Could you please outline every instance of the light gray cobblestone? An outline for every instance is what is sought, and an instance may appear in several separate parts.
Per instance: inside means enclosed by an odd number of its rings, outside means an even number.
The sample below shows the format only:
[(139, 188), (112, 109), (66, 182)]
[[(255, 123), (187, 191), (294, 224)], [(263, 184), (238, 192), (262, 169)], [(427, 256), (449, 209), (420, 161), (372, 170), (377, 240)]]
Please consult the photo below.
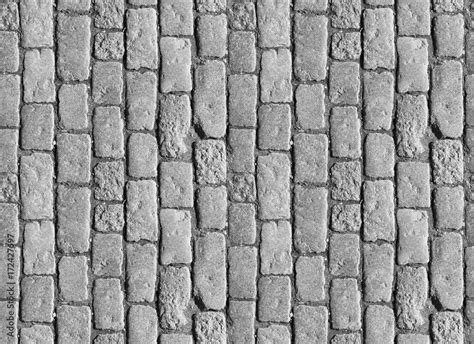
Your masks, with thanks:
[(60, 78), (65, 81), (80, 81), (88, 79), (90, 74), (90, 57), (91, 53), (90, 49), (91, 31), (90, 32), (91, 21), (88, 16), (67, 16), (63, 14), (59, 14), (58, 19), (58, 56), (58, 73)]
[(157, 266), (157, 250), (155, 246), (151, 244), (139, 245), (141, 244), (128, 244), (126, 248), (126, 255), (127, 259), (126, 266), (127, 276), (126, 280), (127, 290), (127, 300), (131, 302), (151, 302), (154, 300), (155, 292), (155, 283), (157, 278), (155, 273)]
[(295, 189), (294, 202), (295, 209), (294, 230), (294, 241), (296, 249), (301, 253), (317, 253), (325, 251), (327, 246), (327, 230), (328, 232), (327, 216), (328, 206), (327, 201), (328, 193), (326, 188), (315, 188), (307, 189), (298, 185)]
[(306, 16), (297, 14), (295, 18), (295, 57), (294, 61), (295, 69), (295, 74), (298, 79), (304, 81), (315, 80), (319, 81), (326, 78), (327, 71), (327, 48), (328, 32), (327, 28), (328, 20), (325, 16)]
[(198, 66), (195, 71), (195, 86), (196, 88), (193, 99), (194, 103), (194, 124), (203, 131), (206, 136), (216, 138), (224, 137), (227, 117), (226, 102), (226, 93), (225, 89), (226, 85), (225, 70), (224, 62), (215, 60), (216, 61), (207, 61), (203, 64)]
[(383, 68), (390, 69), (394, 69), (395, 65), (394, 27), (394, 15), (392, 9), (388, 8), (378, 8), (376, 9), (368, 9), (364, 10), (363, 18), (364, 24), (363, 46), (364, 48), (364, 68), (369, 69)]

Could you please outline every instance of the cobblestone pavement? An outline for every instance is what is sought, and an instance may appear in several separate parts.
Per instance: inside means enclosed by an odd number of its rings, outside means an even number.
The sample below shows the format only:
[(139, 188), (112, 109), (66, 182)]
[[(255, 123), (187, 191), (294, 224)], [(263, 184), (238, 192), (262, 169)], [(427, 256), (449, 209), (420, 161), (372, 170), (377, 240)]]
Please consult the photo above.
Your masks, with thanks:
[(264, 344), (383, 344), (474, 343), (474, 207), (470, 184), (474, 164), (468, 155), (474, 147), (474, 73), (474, 35), (469, 34), (471, 3), (458, 0), (21, 0), (0, 3), (0, 343), (129, 344), (251, 343)]

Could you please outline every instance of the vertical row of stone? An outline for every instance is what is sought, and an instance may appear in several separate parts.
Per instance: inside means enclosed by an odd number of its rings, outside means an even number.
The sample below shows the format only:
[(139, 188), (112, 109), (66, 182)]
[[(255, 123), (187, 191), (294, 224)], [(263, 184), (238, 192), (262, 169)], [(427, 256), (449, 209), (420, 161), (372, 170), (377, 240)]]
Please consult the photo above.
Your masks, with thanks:
[(397, 207), (396, 220), (398, 231), (397, 261), (395, 302), (397, 326), (401, 333), (397, 336), (400, 343), (429, 343), (429, 336), (425, 334), (429, 328), (427, 315), (429, 306), (427, 302), (429, 289), (427, 270), (430, 259), (429, 248), (429, 233), (432, 216), (430, 190), (430, 172), (428, 144), (430, 139), (428, 128), (428, 108), (427, 93), (429, 89), (428, 59), (431, 40), (430, 0), (420, 0), (416, 2), (402, 0), (397, 3), (397, 19), (398, 37), (396, 43), (398, 57), (397, 80), (397, 109), (395, 127), (397, 161), (396, 163)]
[(226, 0), (197, 0), (196, 9), (199, 15), (196, 21), (197, 54), (201, 62), (196, 65), (194, 73), (195, 83), (193, 102), (193, 122), (195, 131), (199, 136), (193, 147), (195, 168), (197, 220), (198, 234), (195, 239), (194, 290), (194, 297), (199, 310), (194, 319), (195, 340), (199, 343), (213, 342), (218, 343), (226, 343), (227, 271), (226, 265), (227, 211), (227, 190), (226, 185), (227, 175), (226, 134), (227, 129), (226, 66), (224, 59), (228, 56)]
[[(464, 30), (463, 1), (436, 0), (434, 4), (435, 17), (433, 21), (434, 27), (434, 51), (437, 61), (433, 67), (431, 79), (432, 87), (430, 101), (431, 109), (431, 127), (437, 139), (431, 144), (432, 181), (434, 192), (434, 223), (438, 236), (432, 241), (431, 274), (431, 282), (432, 302), (437, 305), (437, 312), (432, 315), (431, 323), (433, 343), (443, 343), (449, 341), (455, 343), (464, 343), (463, 324), (464, 288), (463, 261), (464, 200), (465, 196), (463, 185), (464, 171), (464, 157), (462, 137), (464, 129), (463, 76), (464, 73), (462, 59), (465, 55), (464, 48)], [(466, 264), (472, 255), (467, 247), (466, 252)]]
[(158, 54), (158, 29), (157, 0), (129, 0), (126, 7), (126, 48), (125, 68), (126, 98), (125, 107), (127, 127), (127, 179), (126, 190), (127, 194), (126, 205), (127, 230), (126, 235), (126, 285), (128, 309), (126, 318), (128, 342), (155, 343), (158, 338), (158, 320), (156, 298), (158, 262), (158, 209), (159, 191), (157, 186), (158, 180), (158, 145), (156, 135), (157, 104), (159, 59)]
[(260, 221), (260, 274), (258, 278), (258, 321), (270, 326), (259, 327), (257, 335), (260, 343), (272, 338), (286, 343), (291, 340), (290, 322), (293, 269), (292, 248), (291, 200), (291, 157), (290, 148), (292, 113), (290, 105), (293, 101), (290, 4), (289, 0), (274, 1), (258, 0), (257, 5), (258, 46), (260, 55), (260, 100), (257, 117), (258, 129), (257, 187), (258, 207), (257, 214)]
[(100, 342), (124, 340), (122, 332), (125, 327), (123, 273), (124, 269), (123, 234), (124, 217), (123, 210), (125, 175), (125, 156), (123, 108), (123, 71), (122, 60), (124, 51), (122, 34), (125, 8), (123, 0), (106, 1), (100, 0), (94, 2), (94, 45), (94, 57), (92, 69), (92, 98), (91, 121), (94, 141), (93, 182), (94, 231), (92, 235), (92, 290), (94, 314), (93, 325), (97, 332), (96, 341)]
[(57, 310), (57, 332), (59, 341), (67, 341), (75, 337), (80, 341), (89, 341), (91, 337), (91, 302), (89, 273), (91, 230), (91, 195), (90, 186), (92, 182), (91, 175), (91, 126), (89, 106), (90, 82), (90, 71), (91, 19), (87, 14), (91, 6), (89, 1), (76, 2), (60, 1), (58, 5), (56, 34), (57, 40), (56, 52), (57, 70), (60, 85), (58, 91), (58, 116), (56, 122), (56, 154), (58, 175), (56, 180), (57, 242), (60, 257), (58, 265), (59, 278), (58, 287), (60, 303)]
[(326, 274), (328, 228), (327, 218), (328, 210), (328, 125), (326, 113), (328, 34), (327, 1), (295, 1), (294, 6), (294, 16), (293, 34), (294, 42), (293, 53), (295, 57), (293, 70), (298, 83), (295, 93), (295, 133), (293, 137), (294, 193), (293, 203), (294, 211), (294, 245), (298, 254), (295, 266), (296, 305), (294, 307), (294, 322), (293, 326), (295, 343), (328, 342), (328, 320)]
[[(24, 274), (21, 284), (21, 324), (29, 328), (22, 330), (21, 336), (25, 339), (29, 337), (40, 339), (52, 340), (56, 329), (53, 327), (54, 314), (62, 308), (55, 309), (55, 279), (56, 275), (55, 240), (54, 190), (53, 185), (54, 165), (53, 142), (55, 115), (54, 104), (56, 100), (53, 18), (53, 2), (45, 1), (40, 4), (33, 1), (20, 1), (21, 28), (23, 32), (21, 44), (23, 55), (23, 102), (20, 115), (21, 130), (20, 141), (21, 154), (20, 163), (20, 180), (21, 216), (23, 227), (23, 262), (22, 267)], [(15, 147), (15, 157), (18, 146), (18, 135), (16, 130), (5, 137), (8, 141), (4, 147)], [(9, 159), (3, 159), (3, 163), (13, 162), (14, 169), (10, 172), (17, 172), (17, 162)], [(18, 52), (16, 44), (7, 48)], [(59, 332), (60, 322), (57, 322)]]
[(465, 291), (464, 316), (467, 321), (465, 329), (465, 338), (469, 341), (474, 341), (474, 240), (474, 157), (474, 62), (474, 6), (472, 2), (468, 8), (471, 21), (465, 26), (471, 30), (467, 32), (465, 43), (466, 65), (467, 74), (464, 79), (464, 89), (466, 97), (465, 104), (465, 139), (464, 143), (467, 149), (465, 152), (465, 167), (464, 180), (469, 182), (466, 198), (469, 201), (466, 206), (465, 219), (465, 231), (467, 248), (465, 248), (465, 265), (466, 269), (465, 276)]
[(227, 5), (230, 32), (228, 36), (228, 69), (230, 73), (227, 78), (229, 96), (228, 105), (228, 136), (227, 143), (229, 148), (228, 159), (228, 188), (229, 198), (231, 202), (228, 209), (228, 237), (229, 241), (228, 256), (228, 288), (229, 297), (227, 315), (229, 320), (228, 333), (228, 343), (255, 343), (255, 331), (257, 287), (256, 281), (258, 265), (258, 247), (256, 247), (256, 204), (255, 157), (257, 114), (258, 78), (256, 47), (256, 12), (255, 3), (248, 0), (244, 2), (229, 1)]
[[(0, 290), (0, 336), (6, 344), (17, 343), (18, 327), (18, 300), (20, 296), (19, 287), (19, 277), (21, 269), (20, 238), (20, 220), (25, 216), (19, 214), (20, 204), (18, 176), (18, 161), (21, 91), (20, 74), (22, 70), (20, 66), (21, 56), (19, 31), (20, 27), (18, 5), (15, 1), (0, 4), (0, 49), (1, 53), (0, 72), (0, 128), (0, 188), (0, 279), (2, 283)], [(24, 334), (37, 331), (37, 326), (21, 330)], [(45, 327), (52, 339), (52, 328)], [(48, 218), (52, 218), (52, 210), (46, 214)], [(26, 173), (22, 169), (20, 173)]]
[(190, 131), (192, 113), (191, 106), (192, 77), (191, 62), (194, 29), (193, 0), (188, 0), (177, 2), (173, 0), (162, 0), (160, 6), (160, 26), (161, 30), (160, 45), (162, 60), (161, 64), (160, 85), (161, 97), (158, 134), (161, 159), (159, 172), (160, 184), (160, 212), (159, 219), (161, 228), (160, 259), (159, 309), (160, 327), (167, 332), (160, 335), (160, 343), (165, 344), (172, 343), (185, 344), (192, 343), (191, 299), (192, 285), (190, 268), (193, 262), (192, 245), (192, 233), (195, 218), (192, 153), (191, 146), (192, 135)]
[(394, 268), (394, 244), (396, 240), (394, 199), (395, 153), (392, 124), (393, 116), (394, 89), (395, 85), (393, 73), (396, 66), (395, 54), (394, 19), (393, 0), (367, 0), (363, 15), (363, 63), (364, 73), (363, 77), (364, 107), (364, 173), (363, 196), (363, 271), (365, 311), (364, 315), (365, 343), (393, 343), (395, 335), (395, 324), (392, 295), (392, 288)]
[(362, 5), (360, 0), (332, 0), (330, 11), (333, 33), (331, 37), (331, 62), (329, 70), (329, 92), (330, 112), (329, 121), (331, 146), (329, 151), (331, 156), (330, 179), (332, 207), (330, 236), (329, 241), (329, 275), (331, 279), (329, 292), (331, 315), (330, 325), (335, 334), (332, 339), (333, 343), (355, 342), (359, 344), (362, 340), (361, 334), (362, 326), (360, 268), (360, 251), (361, 203), (362, 163), (360, 104), (361, 100), (360, 81), (361, 38), (360, 34)]

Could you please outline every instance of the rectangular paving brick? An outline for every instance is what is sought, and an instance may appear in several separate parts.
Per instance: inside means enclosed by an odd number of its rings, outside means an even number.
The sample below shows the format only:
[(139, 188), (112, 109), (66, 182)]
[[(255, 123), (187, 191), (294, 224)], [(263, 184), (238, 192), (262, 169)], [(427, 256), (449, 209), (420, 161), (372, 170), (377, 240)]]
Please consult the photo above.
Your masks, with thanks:
[(152, 130), (154, 126), (157, 104), (157, 77), (155, 73), (149, 72), (139, 73), (141, 72), (130, 72), (126, 74), (127, 120), (127, 127), (132, 130)]
[(60, 250), (66, 253), (80, 253), (88, 251), (90, 246), (89, 242), (90, 236), (90, 190), (84, 187), (78, 188), (71, 188), (64, 186), (58, 187), (57, 209), (58, 213), (58, 228), (57, 239)]
[(398, 76), (398, 91), (402, 93), (413, 91), (425, 92), (429, 90), (428, 63), (428, 42), (424, 39), (405, 37), (400, 37), (397, 41), (397, 50), (400, 60)]
[(225, 238), (223, 234), (219, 233), (209, 233), (195, 241), (195, 260), (193, 272), (195, 284), (194, 289), (194, 293), (207, 308), (217, 310), (221, 309), (225, 306), (227, 285), (226, 280), (226, 269)]
[(53, 217), (53, 161), (50, 155), (43, 153), (35, 153), (29, 156), (22, 156), (20, 166), (20, 182), (22, 186), (20, 192), (23, 206), (21, 209), (23, 219), (44, 219)]
[(156, 28), (157, 16), (155, 9), (149, 8), (142, 8), (140, 9), (133, 9), (127, 10), (126, 18), (127, 22), (127, 39), (126, 43), (127, 47), (127, 69), (133, 69), (145, 68), (156, 69), (158, 66), (158, 55), (157, 32)]
[(261, 68), (260, 83), (261, 89), (260, 98), (263, 103), (273, 102), (290, 102), (293, 94), (291, 82), (292, 60), (289, 49), (280, 49), (274, 49), (263, 51), (261, 59)]
[(162, 37), (160, 40), (160, 50), (162, 54), (162, 59), (161, 64), (162, 68), (160, 77), (161, 85), (161, 92), (166, 93), (173, 91), (192, 91), (191, 70), (191, 50), (190, 41), (186, 39), (171, 37)]
[(229, 305), (229, 317), (232, 325), (228, 327), (229, 329), (228, 337), (232, 342), (236, 342), (255, 343), (254, 333), (255, 311), (255, 303), (248, 301), (231, 301)]
[(259, 215), (261, 219), (281, 219), (288, 218), (290, 214), (290, 196), (289, 192), (290, 162), (286, 155), (279, 153), (273, 153), (267, 156), (258, 157), (257, 174), (258, 195), (260, 202)]
[(390, 181), (366, 181), (363, 188), (364, 200), (364, 239), (368, 241), (374, 241), (381, 239), (391, 241), (395, 240), (395, 223), (393, 194), (394, 196), (393, 183)]
[(127, 280), (127, 300), (131, 302), (152, 302), (155, 295), (155, 285), (157, 277), (155, 273), (157, 265), (157, 250), (155, 246), (151, 244), (139, 245), (141, 244), (128, 244), (126, 248), (127, 266), (126, 264)]
[(294, 65), (296, 77), (303, 81), (315, 80), (319, 81), (326, 78), (327, 54), (327, 45), (328, 33), (327, 29), (328, 21), (326, 17), (322, 16), (315, 16), (313, 17), (297, 14), (295, 20), (295, 61)]
[(290, 45), (290, 0), (284, 0), (275, 1), (267, 0), (259, 0), (257, 3), (257, 13), (259, 33), (259, 45), (264, 48), (286, 47)]
[(366, 9), (363, 14), (364, 30), (363, 38), (364, 54), (364, 68), (369, 69), (383, 68), (392, 69), (395, 67), (394, 19), (393, 9), (388, 8), (378, 8), (376, 9)]
[(156, 241), (158, 237), (158, 226), (156, 185), (154, 181), (148, 180), (144, 180), (140, 181), (129, 181), (126, 186), (127, 194), (127, 208), (126, 212), (127, 224), (127, 240), (132, 241), (137, 241), (144, 239), (152, 241)]
[(432, 248), (432, 268), (431, 272), (432, 294), (438, 301), (441, 305), (447, 309), (457, 309), (462, 306), (464, 286), (463, 288), (462, 239), (460, 233), (446, 233), (434, 240)]
[(90, 341), (92, 329), (91, 328), (91, 320), (92, 316), (90, 307), (85, 306), (73, 306), (63, 305), (58, 308), (57, 320), (58, 336), (58, 341), (75, 340), (85, 342)]
[(194, 107), (194, 124), (204, 132), (206, 136), (217, 138), (224, 136), (227, 117), (226, 104), (226, 94), (225, 89), (226, 85), (225, 74), (225, 65), (220, 61), (208, 61), (196, 68), (194, 76), (195, 80)]
[(189, 271), (187, 267), (168, 267), (160, 273), (159, 299), (160, 313), (160, 322), (162, 327), (168, 329), (180, 329), (188, 323), (187, 313), (188, 305), (190, 301), (191, 293), (191, 279)]
[(19, 114), (20, 92), (20, 77), (16, 75), (6, 74), (2, 74), (0, 77), (0, 122), (2, 126), (18, 126), (20, 118)]
[(397, 276), (397, 290), (396, 299), (397, 321), (399, 328), (412, 330), (421, 328), (425, 324), (427, 320), (424, 315), (428, 293), (428, 278), (427, 273), (424, 267), (411, 267), (407, 266), (398, 271)]
[(294, 224), (295, 228), (294, 237), (295, 245), (298, 251), (302, 253), (317, 253), (325, 251), (327, 244), (326, 242), (328, 229), (327, 218), (328, 205), (327, 200), (328, 194), (326, 189), (321, 187), (317, 188), (306, 188), (298, 185), (295, 189), (294, 203), (295, 211), (295, 220)]
[(20, 12), (21, 26), (24, 33), (22, 36), (22, 46), (26, 48), (41, 47), (52, 47), (53, 43), (53, 0), (40, 1), (28, 0), (20, 3)]
[(431, 105), (432, 121), (441, 134), (447, 137), (454, 138), (458, 137), (462, 135), (463, 111), (462, 82), (462, 66), (460, 62), (452, 60), (453, 61), (445, 61), (435, 66), (432, 71), (432, 84), (433, 89), (431, 95)]
[(54, 82), (55, 74), (55, 59), (53, 51), (52, 49), (35, 49), (26, 51), (24, 59), (24, 66), (23, 83), (24, 91), (23, 98), (25, 102), (54, 102), (55, 100), (56, 94)]
[(68, 16), (61, 14), (58, 17), (58, 30), (59, 34), (58, 55), (58, 73), (61, 79), (65, 81), (80, 81), (88, 79), (90, 74), (90, 54), (91, 56), (90, 45), (91, 33), (90, 29), (91, 21), (88, 16)]

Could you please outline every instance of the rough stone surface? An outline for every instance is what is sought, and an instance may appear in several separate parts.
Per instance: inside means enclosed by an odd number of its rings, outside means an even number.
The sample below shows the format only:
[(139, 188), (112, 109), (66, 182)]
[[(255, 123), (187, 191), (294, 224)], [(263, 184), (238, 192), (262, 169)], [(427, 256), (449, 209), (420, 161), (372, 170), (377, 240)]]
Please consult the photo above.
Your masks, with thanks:
[(420, 328), (426, 321), (425, 311), (428, 293), (428, 277), (424, 267), (407, 267), (409, 266), (403, 268), (398, 272), (397, 277), (396, 312), (398, 325), (400, 328), (412, 330)]
[(258, 284), (259, 295), (258, 306), (258, 318), (260, 321), (289, 322), (290, 318), (291, 300), (291, 289), (289, 276), (270, 276), (268, 277), (260, 277)]
[(58, 17), (58, 27), (59, 37), (58, 52), (59, 56), (58, 61), (58, 73), (62, 80), (67, 81), (80, 81), (88, 79), (90, 74), (90, 46), (91, 34), (90, 29), (91, 21), (88, 16), (68, 16), (61, 14)]
[(426, 150), (425, 137), (428, 124), (428, 104), (425, 96), (421, 95), (416, 96), (410, 95), (404, 95), (398, 100), (396, 126), (396, 138), (397, 154), (401, 157), (411, 158), (420, 157)]
[(29, 275), (34, 274), (54, 274), (56, 269), (55, 254), (55, 249), (54, 245), (55, 239), (54, 226), (52, 222), (46, 221), (42, 222), (32, 222), (25, 225), (23, 250), (24, 248), (23, 261), (23, 269), (24, 273)]
[(89, 298), (88, 279), (88, 263), (87, 258), (83, 256), (71, 257), (66, 256), (61, 258), (58, 265), (59, 277), (59, 294), (61, 299), (68, 302), (72, 301), (77, 302), (85, 301)]
[(399, 209), (397, 212), (397, 224), (399, 229), (398, 236), (398, 262), (400, 265), (413, 264), (425, 264), (429, 261), (428, 238), (428, 216), (426, 211), (413, 210), (409, 209)]
[(327, 46), (328, 34), (327, 30), (328, 20), (325, 16), (315, 16), (313, 17), (297, 14), (295, 20), (295, 58), (294, 62), (295, 66), (295, 74), (298, 79), (304, 81), (316, 80), (319, 81), (324, 79), (327, 73), (326, 69), (327, 63)]
[(160, 211), (161, 237), (161, 264), (165, 265), (183, 263), (181, 264), (191, 263), (192, 259), (191, 246), (191, 216), (189, 211), (170, 209), (163, 209)]
[(297, 185), (295, 192), (294, 205), (295, 203), (294, 238), (295, 246), (300, 253), (317, 253), (322, 252), (326, 249), (327, 233), (328, 230), (327, 217), (328, 206), (327, 201), (328, 194), (326, 188), (305, 188)]
[(272, 153), (266, 156), (262, 156), (258, 158), (257, 171), (257, 189), (260, 202), (259, 217), (263, 219), (282, 219), (290, 217), (290, 179), (290, 161), (286, 155), (279, 153)]
[(253, 247), (244, 247), (233, 247), (228, 250), (229, 272), (229, 295), (234, 298), (249, 299), (256, 298), (257, 290), (255, 282), (257, 275), (257, 249)]
[(121, 331), (124, 327), (124, 311), (122, 306), (123, 302), (123, 294), (120, 283), (120, 280), (116, 279), (97, 279), (94, 283), (93, 293), (94, 297), (94, 318), (95, 328), (99, 329)]
[(364, 261), (363, 272), (363, 281), (365, 285), (364, 292), (364, 300), (371, 302), (389, 302), (391, 299), (394, 268), (394, 256), (395, 254), (392, 246), (388, 244), (376, 245), (378, 244), (365, 244), (363, 248), (364, 252), (363, 261)]
[(395, 81), (392, 73), (386, 72), (379, 73), (373, 72), (365, 72), (363, 80), (364, 104), (364, 127), (369, 130), (388, 130), (391, 128), (393, 113), (394, 85)]
[(397, 166), (397, 189), (398, 205), (401, 207), (430, 207), (430, 169), (429, 164), (421, 162), (400, 162)]
[(295, 265), (296, 277), (296, 290), (298, 299), (304, 302), (318, 302), (324, 300), (326, 297), (325, 282), (325, 264), (324, 260), (321, 256), (309, 257), (303, 257), (298, 258)]
[(430, 100), (431, 102), (431, 115), (432, 123), (443, 136), (451, 138), (456, 138), (462, 135), (463, 121), (462, 78), (462, 64), (458, 61), (451, 60), (445, 61), (435, 66), (432, 71), (432, 91)]
[(85, 129), (88, 125), (88, 91), (87, 86), (83, 84), (71, 85), (63, 84), (59, 90), (59, 112), (60, 126), (65, 129)]
[(361, 170), (360, 163), (356, 162), (338, 162), (333, 165), (330, 170), (333, 187), (331, 194), (332, 198), (336, 200), (346, 201), (351, 200), (357, 201), (360, 199), (361, 187)]
[(400, 0), (397, 4), (397, 17), (399, 34), (404, 35), (430, 35), (430, 0)]
[(91, 211), (90, 199), (91, 191), (85, 187), (77, 188), (70, 188), (60, 185), (58, 189), (57, 209), (58, 213), (58, 227), (57, 236), (58, 246), (61, 251), (67, 253), (80, 253), (89, 251), (90, 231), (90, 209)]
[(330, 293), (331, 301), (330, 305), (332, 317), (331, 318), (332, 328), (344, 330), (351, 330), (358, 331), (361, 327), (360, 293), (358, 289), (357, 282), (355, 279), (334, 279), (331, 284), (331, 289)]
[(195, 281), (194, 290), (195, 297), (199, 298), (204, 305), (208, 308), (217, 310), (225, 307), (226, 295), (226, 269), (225, 238), (223, 234), (219, 233), (209, 233), (198, 239), (195, 246), (195, 260), (193, 272)]
[(463, 149), (461, 141), (451, 140), (440, 140), (433, 143), (432, 150), (433, 176), (434, 182), (439, 185), (452, 184), (460, 184), (463, 180)]
[(302, 84), (297, 87), (295, 96), (296, 104), (296, 110), (297, 126), (301, 127), (301, 129), (322, 129), (325, 125), (325, 91), (323, 85), (318, 84), (310, 85), (306, 85)]
[(54, 54), (51, 49), (34, 49), (26, 51), (24, 58), (24, 64), (23, 81), (24, 91), (23, 98), (25, 102), (51, 102), (55, 101), (56, 92), (54, 83), (55, 73), (55, 67)]
[(395, 235), (394, 203), (393, 198), (394, 193), (392, 181), (366, 181), (363, 188), (364, 200), (363, 215), (364, 213), (364, 239), (367, 241), (375, 241), (379, 239), (390, 241), (395, 241)]
[(424, 39), (408, 37), (400, 37), (397, 41), (397, 49), (399, 56), (398, 91), (402, 93), (417, 91), (424, 92), (428, 91), (429, 87), (428, 66), (428, 42)]
[[(157, 104), (156, 100), (157, 96), (157, 76), (151, 72), (146, 72), (142, 73), (138, 72), (130, 72), (126, 74), (127, 118), (127, 127), (132, 130), (151, 130), (154, 128)], [(162, 120), (165, 121), (165, 112), (162, 108)]]
[(444, 342), (462, 343), (464, 335), (463, 327), (462, 314), (455, 312), (441, 312), (433, 315), (433, 342), (436, 344), (440, 344)]
[(474, 7), (465, 0), (14, 0), (0, 3), (0, 282), (0, 342), (7, 344), (30, 343), (159, 344), (301, 344), (320, 343), (343, 344), (457, 344), (474, 342), (474, 42)]
[(158, 236), (158, 228), (156, 190), (156, 185), (153, 181), (147, 180), (141, 181), (129, 181), (126, 186), (127, 198), (127, 207), (126, 211), (127, 225), (127, 240), (132, 241), (137, 241), (144, 239), (152, 241), (156, 241)]
[(293, 266), (291, 252), (292, 254), (291, 243), (292, 241), (291, 228), (289, 223), (285, 221), (280, 221), (278, 222), (271, 222), (263, 224), (262, 227), (260, 250), (261, 265), (260, 268), (261, 273), (265, 275), (272, 274), (291, 274)]
[[(191, 119), (191, 106), (188, 96), (184, 95), (181, 96), (169, 95), (161, 100), (159, 127), (159, 138), (160, 152), (162, 156), (175, 158), (184, 154), (188, 151), (186, 139), (190, 127)], [(150, 128), (153, 124), (151, 118), (150, 120)]]
[(291, 52), (287, 49), (271, 49), (263, 52), (261, 59), (261, 79), (260, 83), (261, 87), (261, 93), (260, 97), (262, 102), (266, 103), (271, 102), (290, 102), (293, 96), (291, 81), (292, 67)]
[(335, 62), (331, 64), (329, 75), (329, 97), (332, 103), (337, 104), (355, 105), (359, 102), (360, 84), (359, 65), (354, 62)]
[(454, 310), (462, 307), (464, 287), (463, 282), (463, 269), (462, 258), (463, 254), (462, 245), (462, 236), (458, 233), (446, 233), (435, 239), (432, 244), (432, 260), (431, 279), (432, 289), (431, 294), (444, 308)]
[(53, 161), (49, 155), (42, 153), (35, 153), (29, 156), (22, 156), (20, 163), (20, 185), (24, 185), (20, 189), (20, 196), (22, 200), (22, 206), (21, 211), (23, 219), (45, 219), (53, 217), (53, 194), (52, 190), (53, 182)]
[(355, 107), (335, 107), (332, 111), (330, 118), (331, 129), (330, 133), (332, 142), (331, 147), (331, 152), (333, 157), (342, 158), (352, 158), (354, 159), (360, 157), (361, 153), (361, 141), (359, 133), (360, 129), (360, 121)]
[(225, 66), (222, 61), (215, 60), (208, 61), (196, 68), (194, 77), (196, 89), (194, 95), (194, 123), (196, 127), (203, 131), (204, 135), (215, 138), (221, 138), (225, 133), (227, 116), (226, 105), (226, 89)]
[(159, 316), (162, 327), (175, 330), (181, 328), (187, 324), (188, 318), (186, 314), (191, 294), (191, 278), (188, 268), (184, 267), (168, 267), (162, 271), (160, 277), (159, 306)]
[(383, 68), (390, 69), (394, 69), (395, 65), (394, 26), (394, 15), (392, 9), (388, 8), (378, 8), (376, 9), (369, 9), (365, 10), (363, 15), (364, 27), (363, 43), (364, 49), (364, 68), (369, 69)]
[(156, 11), (151, 8), (142, 8), (138, 9), (131, 9), (127, 10), (126, 20), (127, 22), (127, 43), (127, 69), (136, 69), (143, 68), (156, 69), (158, 66), (158, 50), (156, 25), (157, 17)]
[(126, 268), (127, 272), (127, 277), (126, 281), (127, 289), (127, 300), (131, 302), (152, 302), (155, 295), (155, 284), (157, 278), (155, 274), (157, 265), (157, 250), (155, 246), (151, 244), (139, 245), (141, 244), (128, 244), (126, 250), (127, 264)]
[(390, 343), (394, 341), (395, 331), (395, 325), (394, 314), (392, 309), (386, 306), (375, 305), (371, 305), (367, 307), (365, 314), (365, 326), (366, 330), (365, 335), (365, 339), (366, 343), (381, 343), (388, 342)]

